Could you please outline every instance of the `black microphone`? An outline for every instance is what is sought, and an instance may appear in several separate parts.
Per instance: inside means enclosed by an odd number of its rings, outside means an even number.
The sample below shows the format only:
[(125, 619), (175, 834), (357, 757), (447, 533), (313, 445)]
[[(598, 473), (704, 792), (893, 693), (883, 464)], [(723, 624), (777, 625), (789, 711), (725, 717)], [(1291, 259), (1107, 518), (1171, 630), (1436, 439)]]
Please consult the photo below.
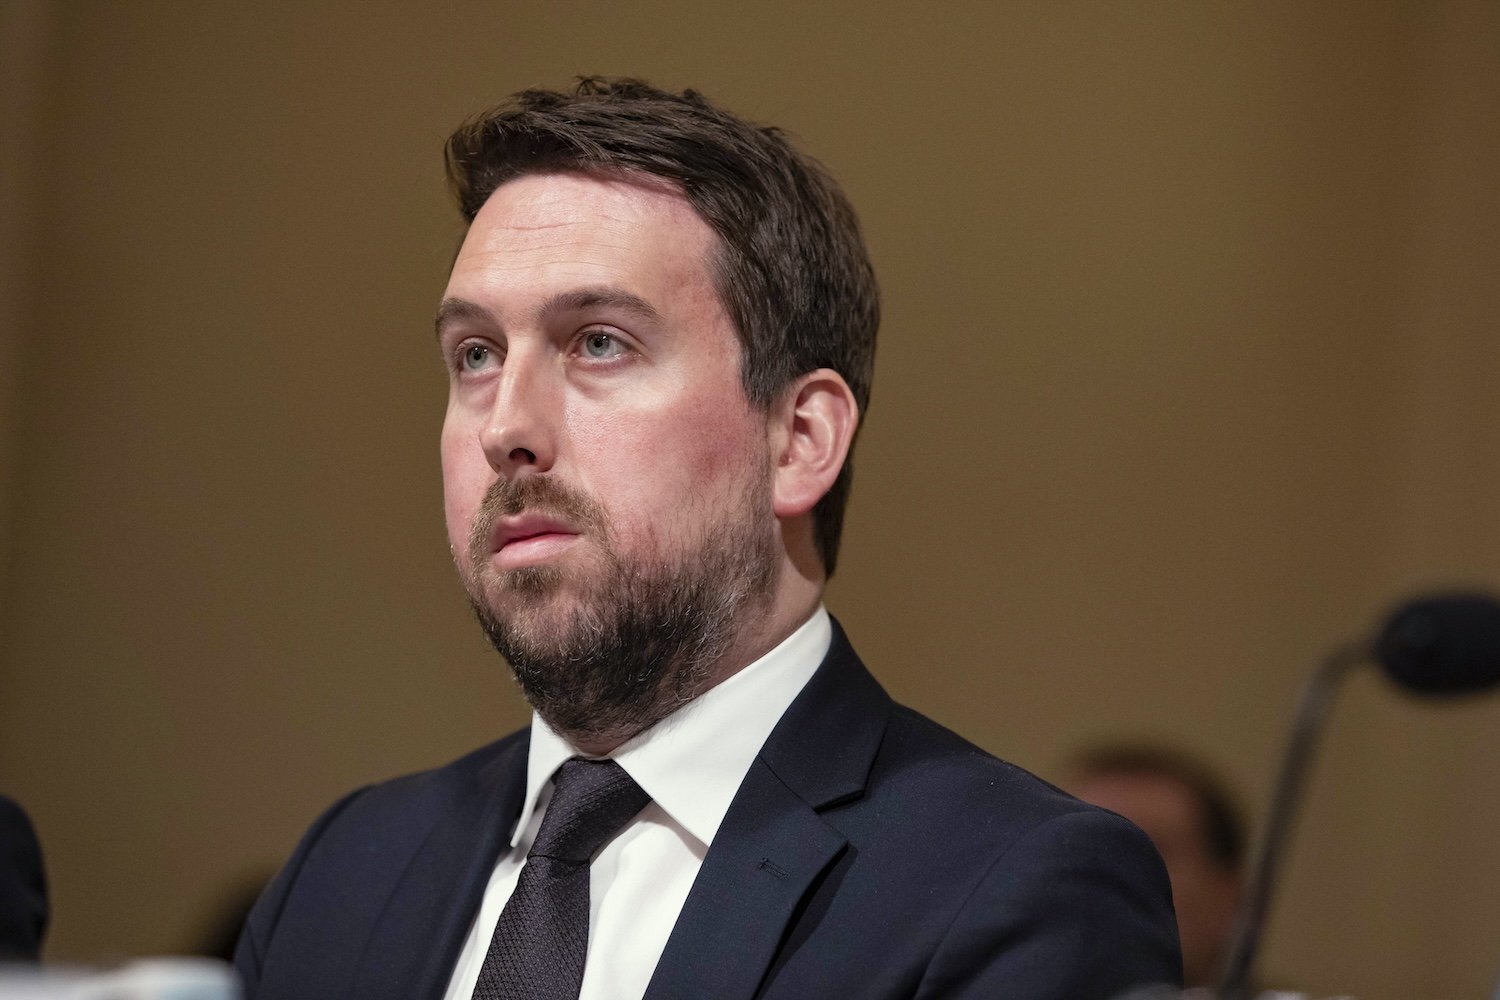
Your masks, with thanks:
[(1375, 645), (1376, 656), (1390, 678), (1408, 692), (1424, 695), (1448, 695), (1482, 691), (1500, 683), (1500, 605), (1485, 595), (1474, 594), (1447, 594), (1418, 600), (1405, 605), (1390, 616)]
[(1353, 667), (1375, 659), (1402, 689), (1425, 696), (1456, 695), (1484, 690), (1500, 683), (1500, 605), (1491, 597), (1476, 593), (1450, 593), (1414, 600), (1390, 615), (1373, 641), (1361, 641), (1338, 648), (1322, 662), (1302, 690), (1290, 736), (1234, 934), (1218, 995), (1225, 1000), (1245, 1000), (1279, 860), (1317, 737), (1339, 681)]

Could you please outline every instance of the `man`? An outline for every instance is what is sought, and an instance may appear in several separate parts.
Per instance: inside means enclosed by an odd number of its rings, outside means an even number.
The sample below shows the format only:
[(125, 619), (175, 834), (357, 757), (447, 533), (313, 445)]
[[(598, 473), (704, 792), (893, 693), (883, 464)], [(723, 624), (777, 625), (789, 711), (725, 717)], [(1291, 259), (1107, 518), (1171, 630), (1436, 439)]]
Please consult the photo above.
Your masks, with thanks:
[(1119, 813), (1148, 833), (1168, 868), (1179, 929), (1185, 986), (1192, 988), (1215, 988), (1222, 976), (1243, 887), (1245, 840), (1243, 823), (1223, 783), (1189, 756), (1153, 745), (1104, 745), (1082, 753), (1073, 764), (1069, 790), (1082, 799)]
[(320, 818), (250, 917), (237, 957), (251, 997), (602, 998), (1107, 997), (1140, 983), (1176, 979), (1178, 962), (1166, 878), (1144, 835), (1117, 817), (1078, 803), (887, 699), (820, 602), (836, 562), (853, 437), (868, 399), (878, 315), (876, 284), (852, 210), (830, 178), (777, 133), (734, 118), (692, 93), (669, 95), (636, 81), (582, 81), (575, 93), (527, 92), (460, 129), (448, 142), (449, 174), (469, 225), (438, 314), (438, 339), (450, 376), (441, 446), (449, 540), (477, 616), (535, 710), (533, 726), (442, 769), (356, 792)]

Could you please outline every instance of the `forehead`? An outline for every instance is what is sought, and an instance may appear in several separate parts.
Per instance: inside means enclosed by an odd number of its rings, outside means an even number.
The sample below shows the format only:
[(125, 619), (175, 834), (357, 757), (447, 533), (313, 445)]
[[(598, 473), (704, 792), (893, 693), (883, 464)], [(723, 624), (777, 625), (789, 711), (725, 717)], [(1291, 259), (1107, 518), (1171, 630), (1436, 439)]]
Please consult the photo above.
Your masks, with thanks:
[(606, 176), (578, 173), (550, 173), (521, 176), (499, 186), (476, 214), (455, 262), (450, 286), (475, 277), (494, 279), (543, 269), (559, 280), (574, 279), (592, 281), (622, 279), (654, 285), (659, 293), (699, 290), (709, 282), (709, 264), (718, 245), (717, 237), (675, 185), (653, 176)]

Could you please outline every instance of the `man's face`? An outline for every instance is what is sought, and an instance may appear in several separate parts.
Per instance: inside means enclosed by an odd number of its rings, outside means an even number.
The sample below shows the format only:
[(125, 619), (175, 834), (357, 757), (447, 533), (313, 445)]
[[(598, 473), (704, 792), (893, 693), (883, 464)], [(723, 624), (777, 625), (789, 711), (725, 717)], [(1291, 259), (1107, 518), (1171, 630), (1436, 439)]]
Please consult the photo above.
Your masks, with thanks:
[[(441, 444), (447, 527), (458, 568), (482, 621), (536, 706), (558, 728), (636, 728), (653, 718), (611, 719), (606, 702), (656, 700), (645, 715), (660, 715), (693, 693), (699, 671), (733, 639), (733, 622), (773, 585), (777, 525), (769, 500), (771, 472), (766, 417), (751, 407), (740, 384), (740, 344), (710, 276), (718, 239), (680, 194), (665, 184), (567, 173), (526, 176), (501, 185), (477, 214), (454, 265), (437, 325), (451, 385)], [(662, 648), (662, 635), (687, 630), (682, 643)]]

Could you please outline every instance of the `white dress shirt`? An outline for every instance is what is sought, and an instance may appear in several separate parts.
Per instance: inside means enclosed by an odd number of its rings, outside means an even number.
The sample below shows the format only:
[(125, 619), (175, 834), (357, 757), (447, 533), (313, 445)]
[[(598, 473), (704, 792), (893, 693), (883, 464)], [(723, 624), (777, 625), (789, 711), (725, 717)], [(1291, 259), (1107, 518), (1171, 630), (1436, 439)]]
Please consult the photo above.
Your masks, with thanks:
[[(772, 729), (822, 661), (832, 640), (831, 621), (821, 605), (809, 620), (775, 648), (609, 755), (651, 796), (652, 801), (594, 856), (590, 871), (590, 930), (580, 1000), (638, 1000), (642, 997), (708, 849), (738, 788)], [(535, 715), (531, 727), (526, 798), (508, 850), (499, 857), (450, 979), (444, 1000), (470, 1000), (500, 913), (511, 895), (552, 793), (552, 774), (568, 758), (582, 755)]]

